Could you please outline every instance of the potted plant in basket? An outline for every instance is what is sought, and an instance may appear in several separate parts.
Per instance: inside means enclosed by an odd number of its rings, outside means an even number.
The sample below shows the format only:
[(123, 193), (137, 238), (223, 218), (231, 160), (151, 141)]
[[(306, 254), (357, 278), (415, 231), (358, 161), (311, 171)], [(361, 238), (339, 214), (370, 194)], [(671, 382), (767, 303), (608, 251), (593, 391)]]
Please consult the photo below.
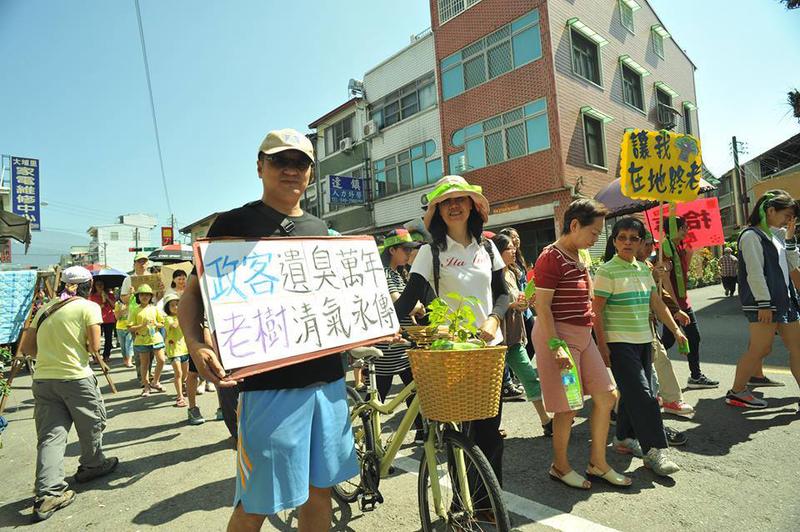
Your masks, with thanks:
[(476, 298), (462, 296), (456, 293), (448, 293), (445, 298), (456, 303), (455, 309), (443, 298), (435, 298), (428, 307), (429, 325), (409, 335), (418, 343), (418, 348), (410, 349), (408, 353), (417, 387), (423, 415), (432, 420), (454, 422), (490, 418), (498, 413), (506, 346), (488, 346), (479, 337), (473, 308), (479, 304)]

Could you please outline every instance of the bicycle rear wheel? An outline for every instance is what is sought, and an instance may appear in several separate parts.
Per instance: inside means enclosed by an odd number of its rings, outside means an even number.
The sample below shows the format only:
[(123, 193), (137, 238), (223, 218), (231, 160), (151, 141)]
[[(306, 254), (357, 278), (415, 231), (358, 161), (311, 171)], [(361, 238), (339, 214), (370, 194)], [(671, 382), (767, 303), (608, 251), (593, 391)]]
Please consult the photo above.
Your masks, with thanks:
[[(506, 532), (511, 528), (509, 517), (503, 501), (498, 481), (487, 459), (477, 446), (461, 433), (449, 428), (442, 434), (442, 445), (435, 450), (436, 469), (431, 476), (424, 454), (421, 461), (418, 482), (418, 496), (422, 531), (463, 530), (491, 530)], [(434, 503), (431, 487), (431, 478), (439, 484), (445, 517), (438, 515)], [(465, 486), (461, 486), (464, 477), (467, 481)], [(463, 463), (463, 469), (458, 468)]]
[(361, 472), (364, 466), (363, 458), (368, 449), (374, 448), (374, 443), (371, 424), (367, 423), (365, 425), (363, 418), (357, 416), (353, 418), (352, 413), (357, 406), (364, 402), (364, 398), (351, 386), (347, 386), (348, 408), (351, 413), (351, 423), (357, 457), (359, 464), (359, 473), (354, 477), (338, 484), (333, 487), (333, 494), (335, 498), (344, 503), (351, 503), (356, 501), (363, 488), (363, 483)]

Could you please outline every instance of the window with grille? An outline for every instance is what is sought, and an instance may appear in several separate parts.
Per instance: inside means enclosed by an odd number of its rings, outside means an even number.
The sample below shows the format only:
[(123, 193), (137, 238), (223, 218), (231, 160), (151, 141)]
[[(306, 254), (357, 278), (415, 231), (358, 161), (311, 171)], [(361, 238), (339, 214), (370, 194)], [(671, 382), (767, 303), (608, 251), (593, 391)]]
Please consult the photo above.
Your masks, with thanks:
[(371, 104), (371, 120), (375, 121), (379, 129), (387, 127), (412, 116), (417, 113), (432, 106), (436, 103), (436, 97), (433, 71)]
[(118, 241), (119, 239), (119, 232), (115, 231), (111, 231), (110, 234), (110, 240), (113, 241)]
[(657, 111), (657, 117), (659, 124), (666, 127), (669, 126), (674, 126), (675, 121), (673, 113), (672, 102), (672, 97), (666, 92), (658, 88), (656, 89)]
[(623, 81), (622, 85), (624, 102), (640, 110), (644, 111), (643, 95), (642, 88), (642, 76), (636, 71), (624, 64), (621, 64)]
[(479, 0), (438, 0), (438, 7), (439, 21), (440, 25), (446, 22), (460, 14), (467, 9), (481, 1)]
[(325, 142), (325, 151), (326, 155), (330, 155), (339, 151), (339, 145), (341, 140), (348, 137), (353, 139), (352, 130), (353, 119), (355, 115), (353, 114), (334, 124), (326, 128), (324, 132)]
[(449, 156), (449, 171), (454, 173), (467, 172), (550, 148), (549, 125), (546, 104), (546, 100), (542, 98), (524, 106), (473, 124), (455, 132), (452, 137), (452, 145), (463, 150)]
[(585, 114), (583, 116), (586, 157), (587, 163), (596, 166), (606, 168), (606, 163), (603, 126), (602, 121)]
[(684, 129), (686, 134), (693, 135), (693, 127), (691, 113), (691, 108), (685, 104), (683, 105), (684, 123)]
[(416, 145), (390, 156), (374, 161), (373, 170), (376, 185), (375, 190), (376, 197), (383, 197), (433, 183), (442, 176), (441, 158), (434, 158), (436, 147), (434, 140), (429, 140), (424, 143)]
[(621, 24), (632, 33), (634, 33), (634, 13), (633, 9), (624, 2), (625, 1), (620, 0), (619, 4), (620, 8), (620, 12)]
[(525, 65), (542, 57), (539, 18), (539, 10), (534, 10), (491, 33), (441, 61), (443, 99), (447, 100), (479, 85)]
[(571, 29), (573, 72), (579, 76), (598, 85), (602, 85), (600, 74), (599, 55), (600, 53), (598, 45), (574, 29)]
[(651, 35), (652, 35), (653, 47), (654, 52), (661, 58), (664, 59), (664, 38), (658, 33), (652, 30)]

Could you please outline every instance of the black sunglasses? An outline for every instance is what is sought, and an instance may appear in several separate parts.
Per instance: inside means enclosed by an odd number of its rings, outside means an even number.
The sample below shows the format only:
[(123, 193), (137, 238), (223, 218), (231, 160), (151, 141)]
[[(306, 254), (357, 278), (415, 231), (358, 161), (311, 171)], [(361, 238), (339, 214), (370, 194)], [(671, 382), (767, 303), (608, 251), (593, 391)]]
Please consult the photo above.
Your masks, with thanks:
[(289, 157), (279, 154), (273, 154), (271, 155), (264, 155), (264, 158), (270, 162), (276, 169), (281, 170), (289, 168), (293, 168), (302, 172), (306, 171), (314, 163), (306, 157), (297, 158)]

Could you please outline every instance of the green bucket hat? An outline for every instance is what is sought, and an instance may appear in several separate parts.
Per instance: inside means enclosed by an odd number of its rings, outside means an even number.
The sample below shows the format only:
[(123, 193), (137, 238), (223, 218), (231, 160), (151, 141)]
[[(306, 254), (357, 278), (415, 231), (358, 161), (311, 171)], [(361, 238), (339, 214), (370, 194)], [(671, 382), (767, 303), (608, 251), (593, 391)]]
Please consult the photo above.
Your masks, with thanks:
[(379, 253), (382, 253), (386, 250), (396, 246), (400, 246), (411, 249), (416, 249), (422, 246), (422, 241), (415, 241), (410, 233), (405, 229), (396, 229), (389, 232), (385, 237), (381, 245), (378, 246)]
[(423, 218), (425, 227), (429, 228), (438, 203), (450, 198), (467, 196), (472, 199), (476, 210), (481, 216), (484, 223), (488, 222), (489, 214), (489, 202), (482, 193), (482, 187), (475, 185), (470, 185), (463, 177), (455, 175), (449, 175), (441, 178), (436, 184), (434, 189), (423, 197), (423, 203), (427, 203), (427, 208)]

